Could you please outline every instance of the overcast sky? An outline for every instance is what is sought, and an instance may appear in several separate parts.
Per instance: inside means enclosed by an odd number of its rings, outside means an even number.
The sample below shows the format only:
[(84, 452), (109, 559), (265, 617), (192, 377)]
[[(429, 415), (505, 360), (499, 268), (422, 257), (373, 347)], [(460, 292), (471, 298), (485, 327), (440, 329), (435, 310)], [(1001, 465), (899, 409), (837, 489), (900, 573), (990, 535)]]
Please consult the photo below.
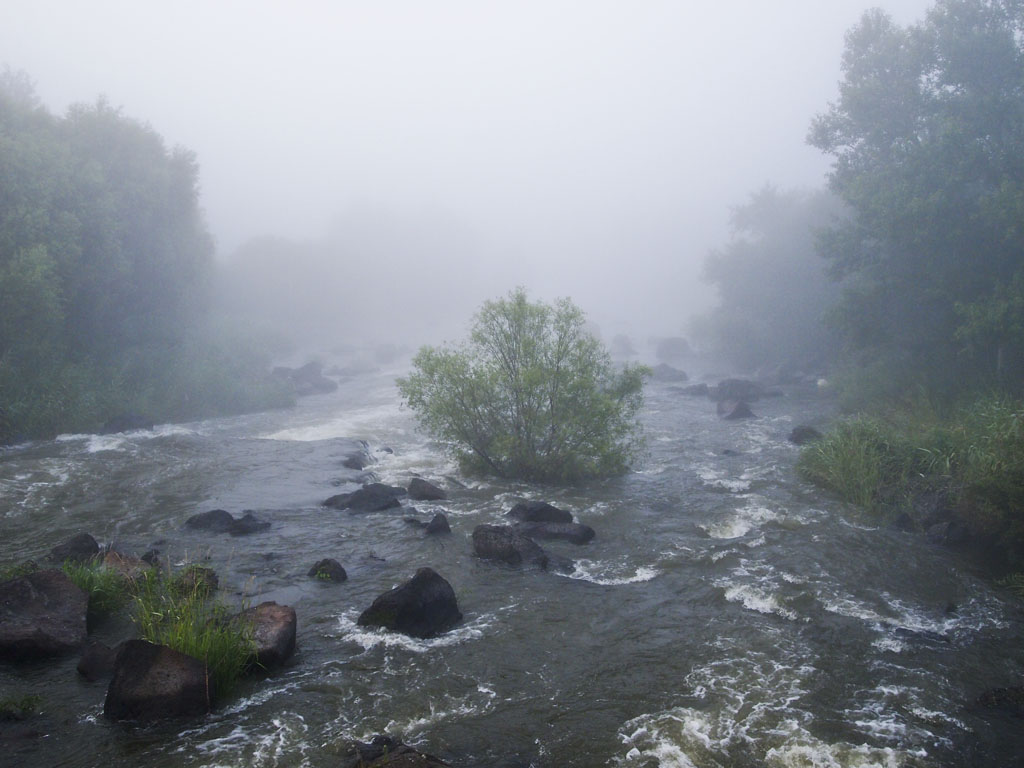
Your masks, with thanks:
[[(127, 114), (148, 122), (169, 141), (195, 150), (201, 166), (202, 202), (223, 258), (256, 234), (315, 239), (366, 209), (413, 222), (436, 215), (466, 231), (500, 293), (520, 281), (540, 296), (570, 295), (601, 323), (638, 332), (679, 332), (689, 312), (711, 300), (698, 276), (705, 253), (726, 240), (729, 209), (769, 182), (781, 187), (820, 187), (829, 161), (804, 143), (809, 121), (835, 97), (844, 33), (869, 5), (865, 0), (721, 0), (714, 2), (556, 0), (503, 2), (432, 0), (284, 1), (7, 0), (0, 21), (0, 62), (30, 74), (43, 101), (55, 111), (102, 94)], [(903, 24), (919, 19), (930, 4), (924, 0), (888, 0), (880, 5)], [(424, 266), (411, 251), (409, 267)]]

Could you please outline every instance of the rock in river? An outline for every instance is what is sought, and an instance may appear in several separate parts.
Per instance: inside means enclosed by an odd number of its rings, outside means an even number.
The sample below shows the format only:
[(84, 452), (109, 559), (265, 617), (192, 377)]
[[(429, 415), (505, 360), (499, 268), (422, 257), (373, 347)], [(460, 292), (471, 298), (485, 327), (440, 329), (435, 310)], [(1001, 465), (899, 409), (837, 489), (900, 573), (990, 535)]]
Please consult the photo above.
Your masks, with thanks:
[(571, 513), (553, 506), (545, 502), (529, 501), (517, 503), (506, 515), (522, 522), (567, 523), (573, 523), (573, 518)]
[(462, 619), (454, 591), (449, 583), (432, 569), (425, 567), (418, 570), (411, 580), (377, 597), (369, 608), (360, 615), (357, 623), (361, 626), (377, 626), (418, 638), (430, 638), (449, 630)]
[(0, 584), (0, 659), (28, 659), (58, 655), (78, 650), (86, 640), (88, 595), (71, 581), (63, 572), (55, 570), (42, 570)]
[(446, 494), (442, 489), (431, 483), (421, 478), (416, 477), (410, 481), (408, 489), (408, 494), (411, 499), (419, 501), (428, 501), (443, 500), (447, 498)]
[(113, 676), (108, 689), (104, 706), (104, 716), (116, 720), (149, 721), (171, 717), (191, 717), (200, 716), (210, 711), (214, 694), (206, 665), (202, 661), (164, 646), (137, 639), (124, 642), (115, 659)]
[(578, 523), (535, 523), (519, 523), (514, 526), (516, 531), (530, 538), (535, 538), (553, 540), (564, 540), (579, 545), (586, 544), (595, 537), (595, 531), (590, 526)]
[(323, 506), (341, 510), (347, 509), (352, 511), (367, 512), (381, 511), (392, 508), (401, 506), (400, 497), (406, 494), (405, 489), (378, 483), (370, 483), (351, 493), (338, 494), (329, 498), (322, 503)]
[(514, 566), (531, 565), (544, 569), (548, 564), (548, 558), (543, 549), (532, 540), (510, 526), (480, 525), (475, 528), (472, 534), (474, 553), (480, 558), (500, 561)]

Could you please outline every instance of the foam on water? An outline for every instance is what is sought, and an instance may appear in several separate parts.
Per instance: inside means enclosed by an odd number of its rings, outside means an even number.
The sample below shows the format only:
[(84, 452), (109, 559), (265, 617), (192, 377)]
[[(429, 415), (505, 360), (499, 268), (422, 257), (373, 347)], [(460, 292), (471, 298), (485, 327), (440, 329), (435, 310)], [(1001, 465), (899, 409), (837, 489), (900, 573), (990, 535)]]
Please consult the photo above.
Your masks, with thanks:
[(559, 574), (569, 578), (582, 580), (601, 585), (622, 585), (646, 582), (655, 578), (660, 572), (651, 566), (639, 566), (634, 568), (624, 561), (611, 563), (583, 559), (575, 561), (575, 568), (573, 572), (566, 574)]
[(344, 411), (326, 419), (319, 418), (314, 422), (261, 435), (262, 439), (305, 442), (344, 438), (364, 439), (372, 443), (380, 442), (385, 439), (386, 429), (402, 416), (397, 402), (387, 402)]
[(725, 587), (725, 598), (731, 602), (740, 602), (747, 608), (765, 614), (775, 614), (792, 621), (799, 619), (797, 613), (784, 607), (775, 595), (767, 592), (758, 587), (746, 584), (733, 584)]
[(767, 522), (780, 519), (783, 514), (767, 506), (763, 497), (756, 495), (745, 496), (747, 503), (735, 509), (733, 513), (722, 517), (712, 522), (702, 524), (701, 528), (710, 536), (717, 539), (729, 539), (742, 537), (756, 527), (760, 527)]
[(469, 623), (461, 625), (435, 638), (420, 639), (378, 628), (361, 627), (357, 623), (358, 611), (347, 611), (339, 617), (338, 624), (342, 639), (355, 643), (367, 651), (379, 645), (389, 649), (396, 648), (415, 653), (427, 653), (438, 648), (457, 645), (483, 637), (487, 629), (494, 623), (496, 616), (489, 614), (481, 616)]

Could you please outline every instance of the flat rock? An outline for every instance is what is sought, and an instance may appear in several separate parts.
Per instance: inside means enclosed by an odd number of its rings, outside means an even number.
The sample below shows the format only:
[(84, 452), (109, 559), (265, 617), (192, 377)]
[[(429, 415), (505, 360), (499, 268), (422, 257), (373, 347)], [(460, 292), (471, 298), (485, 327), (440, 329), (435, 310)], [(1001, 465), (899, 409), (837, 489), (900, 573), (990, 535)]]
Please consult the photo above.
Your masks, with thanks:
[(545, 502), (534, 501), (518, 502), (506, 515), (520, 522), (571, 523), (573, 519), (572, 514)]
[(428, 501), (443, 500), (447, 498), (445, 491), (433, 484), (421, 478), (416, 477), (411, 480), (408, 487), (408, 494), (411, 499), (419, 501)]
[(55, 570), (42, 570), (0, 584), (0, 659), (29, 659), (58, 655), (78, 650), (86, 640), (88, 599), (87, 593), (75, 585), (63, 572)]
[(449, 583), (431, 568), (420, 568), (410, 580), (377, 597), (369, 607), (358, 618), (358, 626), (376, 626), (418, 638), (434, 637), (454, 627), (462, 618), (454, 591)]
[(518, 532), (511, 526), (481, 525), (475, 528), (472, 534), (474, 553), (480, 558), (499, 561), (514, 566), (530, 565), (544, 569), (548, 564), (548, 558), (542, 548), (531, 539)]
[(161, 645), (156, 645), (143, 640), (129, 640), (122, 645), (115, 659), (113, 673), (104, 704), (104, 716), (114, 720), (131, 720), (144, 722), (173, 717), (198, 717), (210, 711), (214, 694), (206, 666), (202, 661)]
[(513, 527), (516, 531), (530, 538), (552, 540), (564, 540), (579, 545), (586, 544), (594, 538), (595, 532), (593, 528), (587, 525), (579, 523), (544, 523), (532, 522), (530, 523), (518, 523)]
[(443, 768), (450, 765), (435, 757), (418, 751), (387, 735), (377, 735), (369, 743), (359, 742), (352, 742), (342, 756), (339, 768), (373, 768), (385, 766), (389, 768)]

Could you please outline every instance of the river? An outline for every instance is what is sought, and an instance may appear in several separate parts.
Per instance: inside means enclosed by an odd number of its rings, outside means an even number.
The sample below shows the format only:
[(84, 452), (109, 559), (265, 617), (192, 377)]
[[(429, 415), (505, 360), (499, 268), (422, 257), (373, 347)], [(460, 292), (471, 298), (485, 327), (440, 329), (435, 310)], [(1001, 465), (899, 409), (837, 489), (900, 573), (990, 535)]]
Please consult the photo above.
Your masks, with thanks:
[[(633, 473), (610, 481), (559, 489), (462, 477), (440, 449), (417, 431), (412, 414), (400, 407), (393, 371), (343, 381), (337, 392), (305, 398), (294, 409), (103, 436), (73, 434), (0, 451), (0, 566), (45, 556), (50, 548), (82, 530), (128, 553), (157, 548), (174, 563), (207, 562), (219, 573), (222, 599), (234, 604), (272, 600), (296, 607), (299, 650), (285, 669), (246, 682), (206, 720), (140, 728), (107, 722), (101, 715), (106, 684), (78, 679), (75, 658), (31, 666), (0, 665), (0, 695), (37, 693), (44, 713), (29, 723), (38, 734), (4, 744), (4, 766), (335, 766), (346, 740), (387, 732), (459, 766), (618, 767), (1012, 766), (1024, 760), (1024, 727), (1010, 716), (970, 706), (986, 688), (1020, 684), (1024, 674), (1024, 613), (1019, 600), (990, 581), (979, 565), (930, 544), (924, 537), (884, 527), (796, 478), (793, 466), (799, 451), (786, 438), (796, 423), (828, 424), (835, 406), (813, 388), (793, 388), (753, 405), (758, 418), (735, 423), (719, 420), (709, 399), (685, 397), (665, 383), (650, 382), (643, 415), (649, 452)], [(598, 531), (585, 547), (550, 541), (544, 547), (577, 560), (572, 574), (520, 571), (473, 558), (469, 536), (475, 525), (498, 522), (518, 499), (548, 500)], [(357, 627), (356, 617), (377, 595), (411, 576), (420, 566), (431, 566), (453, 585), (465, 620), (441, 638), (425, 641)], [(450, 501), (415, 504), (422, 520), (442, 510), (452, 526), (451, 537), (428, 537), (401, 521), (407, 510), (358, 515), (320, 507), (326, 497), (356, 487), (358, 472), (340, 466), (355, 440), (366, 440), (376, 462), (370, 469), (382, 482), (405, 485), (417, 474), (449, 490)], [(249, 508), (273, 527), (242, 538), (186, 530), (188, 516), (219, 506), (237, 515)], [(340, 560), (350, 577), (335, 585), (306, 578), (312, 564), (325, 556)], [(97, 638), (116, 643), (128, 627), (114, 619), (95, 628)]]

